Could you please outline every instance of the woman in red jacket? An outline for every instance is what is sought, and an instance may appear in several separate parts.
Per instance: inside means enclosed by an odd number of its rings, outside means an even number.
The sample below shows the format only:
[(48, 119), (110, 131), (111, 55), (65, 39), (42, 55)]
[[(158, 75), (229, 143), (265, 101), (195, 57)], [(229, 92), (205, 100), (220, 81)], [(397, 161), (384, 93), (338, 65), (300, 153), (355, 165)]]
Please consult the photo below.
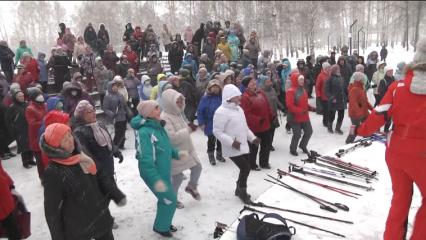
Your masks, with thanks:
[(123, 52), (121, 53), (124, 55), (126, 55), (132, 69), (133, 68), (137, 74), (138, 71), (139, 73), (139, 65), (138, 56), (136, 52), (132, 50), (129, 44), (127, 44), (124, 48)]
[(324, 127), (327, 127), (329, 114), (328, 116), (328, 98), (325, 92), (325, 83), (330, 77), (330, 72), (331, 66), (328, 62), (324, 62), (322, 65), (322, 69), (316, 80), (315, 88), (316, 90), (316, 98), (320, 98), (322, 109), (323, 107), (323, 117), (322, 121)]
[(14, 189), (13, 181), (9, 176), (4, 170), (1, 163), (1, 158), (0, 160), (0, 225), (7, 231), (7, 235), (8, 239), (13, 240), (17, 240), (21, 239), (21, 235), (18, 229), (16, 218), (14, 214), (14, 210), (16, 206), (14, 196), (21, 197)]
[(27, 89), (28, 97), (30, 99), (30, 103), (25, 111), (25, 115), (28, 125), (28, 131), (29, 145), (31, 152), (32, 150), (33, 155), (36, 160), (39, 177), (43, 185), (43, 174), (45, 167), (43, 164), (41, 154), (41, 150), (39, 146), (38, 137), (39, 130), (41, 126), (43, 118), (46, 114), (46, 105), (41, 90), (35, 87)]
[[(244, 111), (247, 123), (250, 130), (261, 140), (259, 158), (259, 164), (261, 168), (270, 169), (269, 158), (272, 136), (270, 131), (270, 127), (274, 117), (267, 98), (262, 90), (257, 90), (255, 79), (250, 76), (246, 76), (242, 81), (242, 83), (246, 89), (242, 96), (240, 105)], [(256, 159), (258, 151), (258, 145), (254, 144), (249, 144), (250, 150), (249, 157), (251, 165), (251, 169), (259, 172), (260, 168), (256, 163)]]
[[(305, 90), (304, 85), (304, 76), (297, 72), (293, 72), (290, 77), (291, 82), (293, 86), (287, 91), (286, 98), (286, 105), (287, 103), (289, 117), (288, 118), (293, 131), (293, 136), (291, 142), (290, 149), (290, 153), (294, 156), (298, 156), (297, 149), (297, 145), (304, 153), (308, 154), (307, 145), (312, 135), (313, 131), (310, 120), (308, 110), (315, 111), (315, 108), (311, 107), (308, 103), (308, 96)], [(302, 139), (299, 144), (301, 136), (301, 132), (303, 128), (304, 135)]]
[[(349, 86), (349, 116), (353, 125), (357, 126), (366, 120), (369, 114), (369, 110), (372, 112), (373, 108), (369, 102), (366, 94), (364, 88), (364, 82), (363, 84), (364, 74), (361, 72), (355, 72), (353, 75), (354, 83)], [(352, 134), (349, 134), (346, 140), (346, 144), (354, 142), (356, 136)]]
[(418, 210), (416, 216), (411, 240), (424, 240), (426, 236), (426, 130), (426, 38), (418, 43), (413, 62), (409, 66), (404, 80), (393, 83), (390, 87), (380, 103), (369, 116), (365, 122), (358, 127), (352, 126), (357, 135), (367, 136), (375, 132), (388, 121), (392, 118), (394, 124), (393, 131), (388, 132), (388, 139), (386, 151), (386, 160), (391, 178), (393, 194), (384, 234), (384, 240), (405, 239), (408, 216), (412, 199), (413, 189), (413, 182), (417, 185), (421, 193), (423, 199), (422, 204)]

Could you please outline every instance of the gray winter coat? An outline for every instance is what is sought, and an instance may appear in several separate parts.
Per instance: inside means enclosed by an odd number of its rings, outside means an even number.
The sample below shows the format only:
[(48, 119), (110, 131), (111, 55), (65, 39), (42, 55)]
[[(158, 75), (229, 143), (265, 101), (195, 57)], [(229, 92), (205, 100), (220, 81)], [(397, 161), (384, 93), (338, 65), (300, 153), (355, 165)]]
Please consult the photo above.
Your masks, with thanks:
[(104, 97), (103, 106), (103, 110), (107, 116), (109, 121), (112, 122), (117, 122), (126, 121), (126, 113), (125, 106), (126, 108), (126, 103), (123, 96), (118, 92), (112, 92), (112, 85), (116, 82), (112, 81), (108, 83), (108, 94)]
[(126, 77), (124, 81), (124, 84), (127, 90), (129, 97), (131, 97), (133, 99), (139, 99), (139, 96), (137, 88), (141, 84), (140, 80), (135, 77)]
[(347, 101), (346, 96), (344, 93), (344, 83), (343, 79), (339, 76), (333, 74), (330, 77), (326, 82), (325, 85), (325, 92), (328, 98), (328, 102), (329, 110), (331, 111), (342, 110), (346, 109), (346, 105)]
[(183, 111), (176, 106), (176, 101), (179, 97), (183, 95), (176, 91), (172, 89), (167, 89), (162, 95), (163, 107), (163, 111), (161, 114), (161, 119), (166, 121), (165, 129), (168, 135), (173, 146), (180, 151), (188, 151), (189, 155), (188, 158), (182, 159), (178, 161), (172, 161), (172, 175), (175, 175), (181, 173), (185, 170), (192, 168), (200, 162), (198, 157), (190, 135), (190, 131), (188, 125), (186, 121), (183, 117)]
[(106, 91), (106, 83), (112, 80), (113, 78), (113, 74), (111, 70), (109, 70), (104, 66), (103, 66), (101, 62), (99, 63), (97, 63), (97, 65), (95, 69), (94, 70), (94, 76), (96, 83), (97, 91), (100, 93), (105, 93)]

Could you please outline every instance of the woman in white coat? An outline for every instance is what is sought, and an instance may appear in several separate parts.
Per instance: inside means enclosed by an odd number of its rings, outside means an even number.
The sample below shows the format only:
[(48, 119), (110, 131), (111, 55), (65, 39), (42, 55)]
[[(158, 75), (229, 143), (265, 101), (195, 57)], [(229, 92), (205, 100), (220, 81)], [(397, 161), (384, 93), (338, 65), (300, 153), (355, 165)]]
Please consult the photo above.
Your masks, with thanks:
[[(185, 99), (182, 94), (172, 89), (168, 89), (162, 93), (163, 113), (162, 111), (160, 118), (166, 122), (165, 129), (170, 139), (173, 146), (174, 147), (181, 151), (187, 151), (189, 155), (188, 158), (178, 161), (172, 161), (172, 185), (177, 195), (178, 190), (184, 179), (183, 171), (190, 169), (191, 173), (189, 182), (185, 189), (187, 193), (191, 194), (194, 199), (198, 200), (202, 199), (197, 189), (198, 181), (202, 171), (202, 167), (193, 144), (190, 134), (192, 131), (188, 125), (188, 121), (184, 117), (183, 113), (185, 106)], [(177, 208), (183, 208), (184, 206), (179, 200), (177, 203)]]
[(222, 153), (224, 157), (228, 157), (237, 165), (240, 170), (235, 193), (246, 205), (251, 203), (250, 195), (247, 192), (247, 181), (250, 171), (250, 163), (248, 153), (250, 152), (248, 142), (259, 145), (260, 141), (248, 128), (244, 112), (240, 106), (241, 94), (240, 90), (234, 84), (229, 84), (224, 87), (222, 95), (222, 104), (215, 112), (213, 120), (213, 133), (218, 140), (222, 143)]

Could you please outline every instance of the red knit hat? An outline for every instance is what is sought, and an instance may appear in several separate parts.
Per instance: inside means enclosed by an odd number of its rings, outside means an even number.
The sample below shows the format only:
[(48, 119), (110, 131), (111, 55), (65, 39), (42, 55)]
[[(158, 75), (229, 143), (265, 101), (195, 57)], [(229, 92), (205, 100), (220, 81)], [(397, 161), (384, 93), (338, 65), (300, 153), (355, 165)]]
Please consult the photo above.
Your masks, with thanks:
[(64, 124), (58, 123), (54, 123), (46, 127), (44, 135), (45, 140), (48, 145), (55, 148), (60, 147), (61, 142), (64, 137), (66, 133), (71, 132), (71, 131), (70, 127)]

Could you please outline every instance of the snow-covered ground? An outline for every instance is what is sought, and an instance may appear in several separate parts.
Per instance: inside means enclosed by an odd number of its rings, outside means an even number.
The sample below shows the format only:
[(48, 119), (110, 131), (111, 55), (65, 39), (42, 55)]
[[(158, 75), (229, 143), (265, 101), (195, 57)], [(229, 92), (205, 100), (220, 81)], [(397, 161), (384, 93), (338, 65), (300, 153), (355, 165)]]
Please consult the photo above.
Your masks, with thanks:
[[(207, 139), (199, 129), (191, 135), (203, 165), (203, 171), (199, 185), (199, 190), (202, 196), (202, 200), (198, 202), (182, 190), (187, 182), (183, 183), (178, 197), (185, 205), (185, 209), (177, 210), (173, 222), (181, 229), (175, 234), (175, 238), (185, 240), (212, 239), (216, 221), (231, 225), (239, 216), (239, 212), (243, 206), (242, 202), (234, 196), (235, 184), (238, 173), (237, 167), (229, 160), (225, 163), (219, 163), (215, 166), (211, 166), (207, 161), (206, 146)], [(375, 192), (360, 192), (364, 195), (358, 200), (327, 192), (312, 186), (306, 185), (302, 188), (346, 204), (352, 209), (349, 213), (341, 211), (330, 216), (354, 221), (355, 225), (347, 225), (295, 216), (293, 217), (321, 227), (326, 228), (346, 234), (348, 239), (381, 239), (391, 197), (391, 185), (384, 159), (384, 149), (382, 145), (376, 145), (348, 154), (345, 159), (365, 165), (380, 172), (380, 181), (374, 184)], [(162, 239), (152, 231), (152, 225), (155, 217), (156, 199), (140, 178), (138, 170), (134, 147), (134, 136), (132, 130), (127, 130), (127, 139), (124, 152), (125, 160), (122, 164), (116, 163), (116, 172), (118, 185), (128, 197), (128, 205), (118, 209), (112, 202), (110, 209), (119, 226), (114, 232), (115, 239), (123, 240), (132, 239)], [(279, 200), (285, 203), (284, 207), (327, 215), (326, 211), (320, 210), (316, 204), (284, 189), (269, 189), (271, 185), (263, 180), (267, 174), (275, 174), (276, 168), (287, 169), (289, 162), (299, 162), (304, 156), (294, 157), (289, 154), (289, 147), (291, 136), (286, 133), (284, 128), (285, 120), (283, 116), (281, 126), (276, 132), (274, 144), (276, 151), (272, 152), (270, 158), (272, 169), (258, 172), (251, 172), (248, 181), (248, 191), (255, 199), (274, 204)], [(51, 239), (44, 216), (43, 199), (43, 189), (38, 179), (36, 167), (29, 170), (22, 168), (20, 157), (16, 157), (2, 162), (4, 167), (14, 180), (17, 189), (24, 197), (27, 205), (32, 214), (32, 236), (28, 239), (41, 240)], [(343, 127), (344, 135), (329, 134), (320, 121), (322, 116), (310, 112), (314, 132), (308, 147), (321, 153), (333, 153), (343, 145), (350, 125), (350, 119), (345, 115)], [(290, 224), (296, 226), (297, 234), (293, 239), (336, 239), (331, 235)], [(398, 62), (404, 60), (410, 63), (413, 53), (406, 54), (398, 49), (397, 51), (389, 50), (388, 63), (395, 67)], [(421, 197), (417, 190), (414, 195), (410, 217), (410, 224), (413, 224), (413, 215), (419, 206)]]

